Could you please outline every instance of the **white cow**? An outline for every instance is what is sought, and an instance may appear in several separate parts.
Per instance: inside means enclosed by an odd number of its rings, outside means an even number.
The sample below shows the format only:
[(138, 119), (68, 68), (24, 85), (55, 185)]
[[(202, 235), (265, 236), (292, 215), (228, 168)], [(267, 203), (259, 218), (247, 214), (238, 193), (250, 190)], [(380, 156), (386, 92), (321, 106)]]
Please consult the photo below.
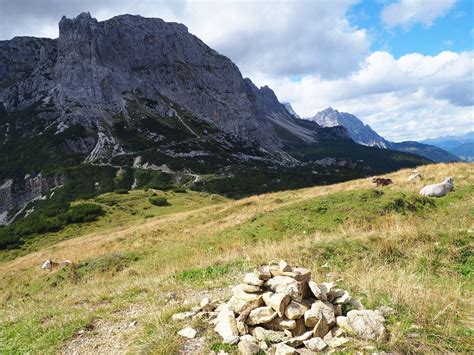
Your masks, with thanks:
[(48, 258), (43, 264), (41, 268), (44, 270), (49, 270), (51, 271), (55, 269), (62, 268), (63, 268), (71, 264), (72, 262), (69, 260), (63, 260), (59, 262), (55, 262), (49, 259)]
[(454, 184), (453, 179), (454, 178), (450, 177), (445, 179), (442, 183), (428, 185), (424, 187), (420, 190), (420, 194), (425, 196), (434, 197), (442, 197), (446, 195), (450, 192), (454, 190)]
[(421, 180), (422, 178), (421, 174), (416, 170), (413, 170), (412, 174), (407, 178), (407, 181), (411, 181), (417, 179), (417, 178)]

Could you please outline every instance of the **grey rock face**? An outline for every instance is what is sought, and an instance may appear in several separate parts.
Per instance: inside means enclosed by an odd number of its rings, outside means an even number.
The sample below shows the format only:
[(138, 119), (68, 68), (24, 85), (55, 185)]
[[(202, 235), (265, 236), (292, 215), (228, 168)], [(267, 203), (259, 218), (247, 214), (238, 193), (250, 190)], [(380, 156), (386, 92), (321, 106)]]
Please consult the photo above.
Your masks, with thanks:
[(275, 125), (294, 134), (304, 142), (313, 142), (318, 125), (300, 122), (287, 111), (268, 87), (257, 89), (249, 79), (244, 80), (237, 66), (229, 59), (210, 48), (189, 32), (183, 24), (167, 23), (160, 19), (126, 15), (118, 16), (100, 23), (85, 12), (73, 19), (62, 18), (59, 24), (59, 38), (55, 40), (31, 38), (16, 38), (11, 41), (0, 42), (0, 73), (6, 73), (0, 80), (0, 98), (7, 111), (17, 111), (45, 97), (51, 99), (60, 116), (60, 121), (68, 125), (79, 123), (90, 128), (104, 128), (114, 115), (124, 111), (127, 101), (139, 98), (157, 101), (154, 109), (162, 115), (170, 110), (170, 101), (191, 112), (197, 117), (212, 123), (223, 130), (244, 139), (257, 141), (264, 146), (271, 147), (282, 146), (282, 141), (275, 131)]
[(330, 107), (320, 112), (311, 118), (313, 120), (324, 127), (329, 127), (342, 126), (347, 129), (352, 139), (357, 143), (370, 146), (375, 146), (383, 148), (387, 148), (387, 141), (370, 128), (370, 126), (366, 125), (354, 115), (348, 113), (340, 112)]
[(60, 176), (54, 177), (43, 177), (40, 175), (35, 176), (26, 176), (24, 180), (21, 184), (14, 184), (12, 179), (5, 180), (0, 187), (0, 225), (6, 224), (13, 217), (8, 215), (8, 211), (14, 208), (21, 208), (31, 201), (50, 197), (49, 196), (49, 192), (54, 188), (62, 185), (65, 181), (65, 177)]

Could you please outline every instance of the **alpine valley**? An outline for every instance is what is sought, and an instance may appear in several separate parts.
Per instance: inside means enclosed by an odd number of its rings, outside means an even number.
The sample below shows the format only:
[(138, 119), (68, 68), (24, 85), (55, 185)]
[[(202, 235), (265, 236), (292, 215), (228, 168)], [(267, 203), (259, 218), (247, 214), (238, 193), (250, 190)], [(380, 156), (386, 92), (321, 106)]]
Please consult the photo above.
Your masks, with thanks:
[[(252, 194), (342, 181), (430, 163), (428, 159), (413, 154), (357, 144), (345, 127), (323, 127), (315, 121), (302, 119), (289, 112), (269, 87), (257, 88), (250, 79), (243, 78), (237, 66), (228, 58), (218, 53), (189, 32), (183, 24), (165, 22), (161, 19), (124, 15), (100, 22), (85, 12), (72, 19), (63, 17), (59, 23), (59, 35), (57, 39), (18, 37), (0, 43), (0, 222), (7, 225), (20, 216), (31, 218), (58, 208), (78, 198), (88, 198), (110, 191), (136, 188), (171, 189), (188, 188), (236, 197)], [(38, 227), (38, 232), (56, 227), (47, 225)]]

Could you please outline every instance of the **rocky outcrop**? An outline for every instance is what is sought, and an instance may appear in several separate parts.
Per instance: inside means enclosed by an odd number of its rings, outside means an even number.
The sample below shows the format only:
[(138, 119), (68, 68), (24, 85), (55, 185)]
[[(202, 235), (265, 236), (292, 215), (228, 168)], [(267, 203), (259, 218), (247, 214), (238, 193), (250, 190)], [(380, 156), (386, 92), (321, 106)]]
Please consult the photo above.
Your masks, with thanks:
[(0, 187), (0, 225), (6, 224), (15, 217), (10, 214), (9, 216), (9, 211), (16, 209), (20, 211), (22, 207), (35, 200), (48, 198), (51, 190), (64, 184), (66, 180), (65, 176), (42, 177), (41, 174), (35, 176), (27, 175), (22, 182), (16, 182), (11, 179), (6, 179)]
[[(196, 309), (202, 315), (210, 318), (210, 323), (215, 325), (214, 329), (223, 339), (224, 343), (237, 344), (240, 352), (244, 354), (255, 354), (261, 352), (276, 354), (303, 354), (324, 351), (332, 352), (349, 342), (360, 346), (362, 341), (384, 341), (387, 335), (384, 315), (394, 311), (390, 307), (385, 307), (378, 310), (365, 310), (359, 301), (351, 297), (348, 291), (336, 287), (334, 282), (317, 283), (311, 280), (311, 270), (299, 267), (292, 267), (284, 261), (257, 268), (253, 273), (245, 274), (244, 283), (234, 288), (233, 295), (229, 302), (221, 304), (211, 313), (205, 311), (202, 306)], [(230, 305), (241, 299), (246, 305), (237, 310)], [(174, 315), (172, 319), (182, 319), (181, 314)], [(245, 285), (250, 286), (248, 291), (243, 290)], [(207, 299), (205, 305), (210, 303)]]

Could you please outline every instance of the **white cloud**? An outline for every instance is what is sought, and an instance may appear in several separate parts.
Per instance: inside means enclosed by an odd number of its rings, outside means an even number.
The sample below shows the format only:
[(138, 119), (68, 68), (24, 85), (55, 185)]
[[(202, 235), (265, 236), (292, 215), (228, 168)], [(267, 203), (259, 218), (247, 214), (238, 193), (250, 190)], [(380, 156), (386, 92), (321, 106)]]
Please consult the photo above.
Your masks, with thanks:
[(390, 27), (403, 26), (408, 27), (416, 23), (421, 23), (427, 26), (431, 26), (436, 19), (445, 15), (452, 7), (455, 4), (456, 0), (399, 0), (385, 6), (382, 11), (381, 16), (383, 22)]
[(368, 54), (370, 42), (365, 30), (351, 26), (345, 16), (348, 10), (358, 0), (316, 1), (309, 0), (227, 1), (195, 1), (191, 0), (169, 1), (104, 0), (100, 1), (86, 0), (45, 0), (40, 2), (35, 0), (0, 0), (0, 38), (8, 39), (16, 35), (28, 35), (58, 37), (57, 24), (62, 16), (74, 17), (83, 11), (90, 11), (91, 15), (99, 20), (104, 20), (123, 13), (138, 14), (148, 17), (159, 17), (165, 20), (184, 23), (190, 31), (212, 47), (235, 61), (245, 75), (255, 71), (273, 75), (294, 75), (317, 74), (327, 77), (344, 75), (356, 69), (360, 61)]
[(442, 52), (435, 56), (426, 56), (416, 53), (409, 54), (396, 59), (387, 52), (375, 52), (368, 56), (357, 72), (339, 79), (325, 79), (318, 76), (306, 76), (300, 81), (281, 80), (263, 76), (255, 76), (257, 84), (267, 83), (275, 90), (280, 100), (290, 102), (298, 114), (308, 117), (329, 106), (355, 114), (381, 134), (392, 140), (420, 139), (447, 133), (457, 133), (474, 128), (474, 120), (472, 108), (474, 101), (472, 84), (474, 52), (455, 53), (451, 52)]

